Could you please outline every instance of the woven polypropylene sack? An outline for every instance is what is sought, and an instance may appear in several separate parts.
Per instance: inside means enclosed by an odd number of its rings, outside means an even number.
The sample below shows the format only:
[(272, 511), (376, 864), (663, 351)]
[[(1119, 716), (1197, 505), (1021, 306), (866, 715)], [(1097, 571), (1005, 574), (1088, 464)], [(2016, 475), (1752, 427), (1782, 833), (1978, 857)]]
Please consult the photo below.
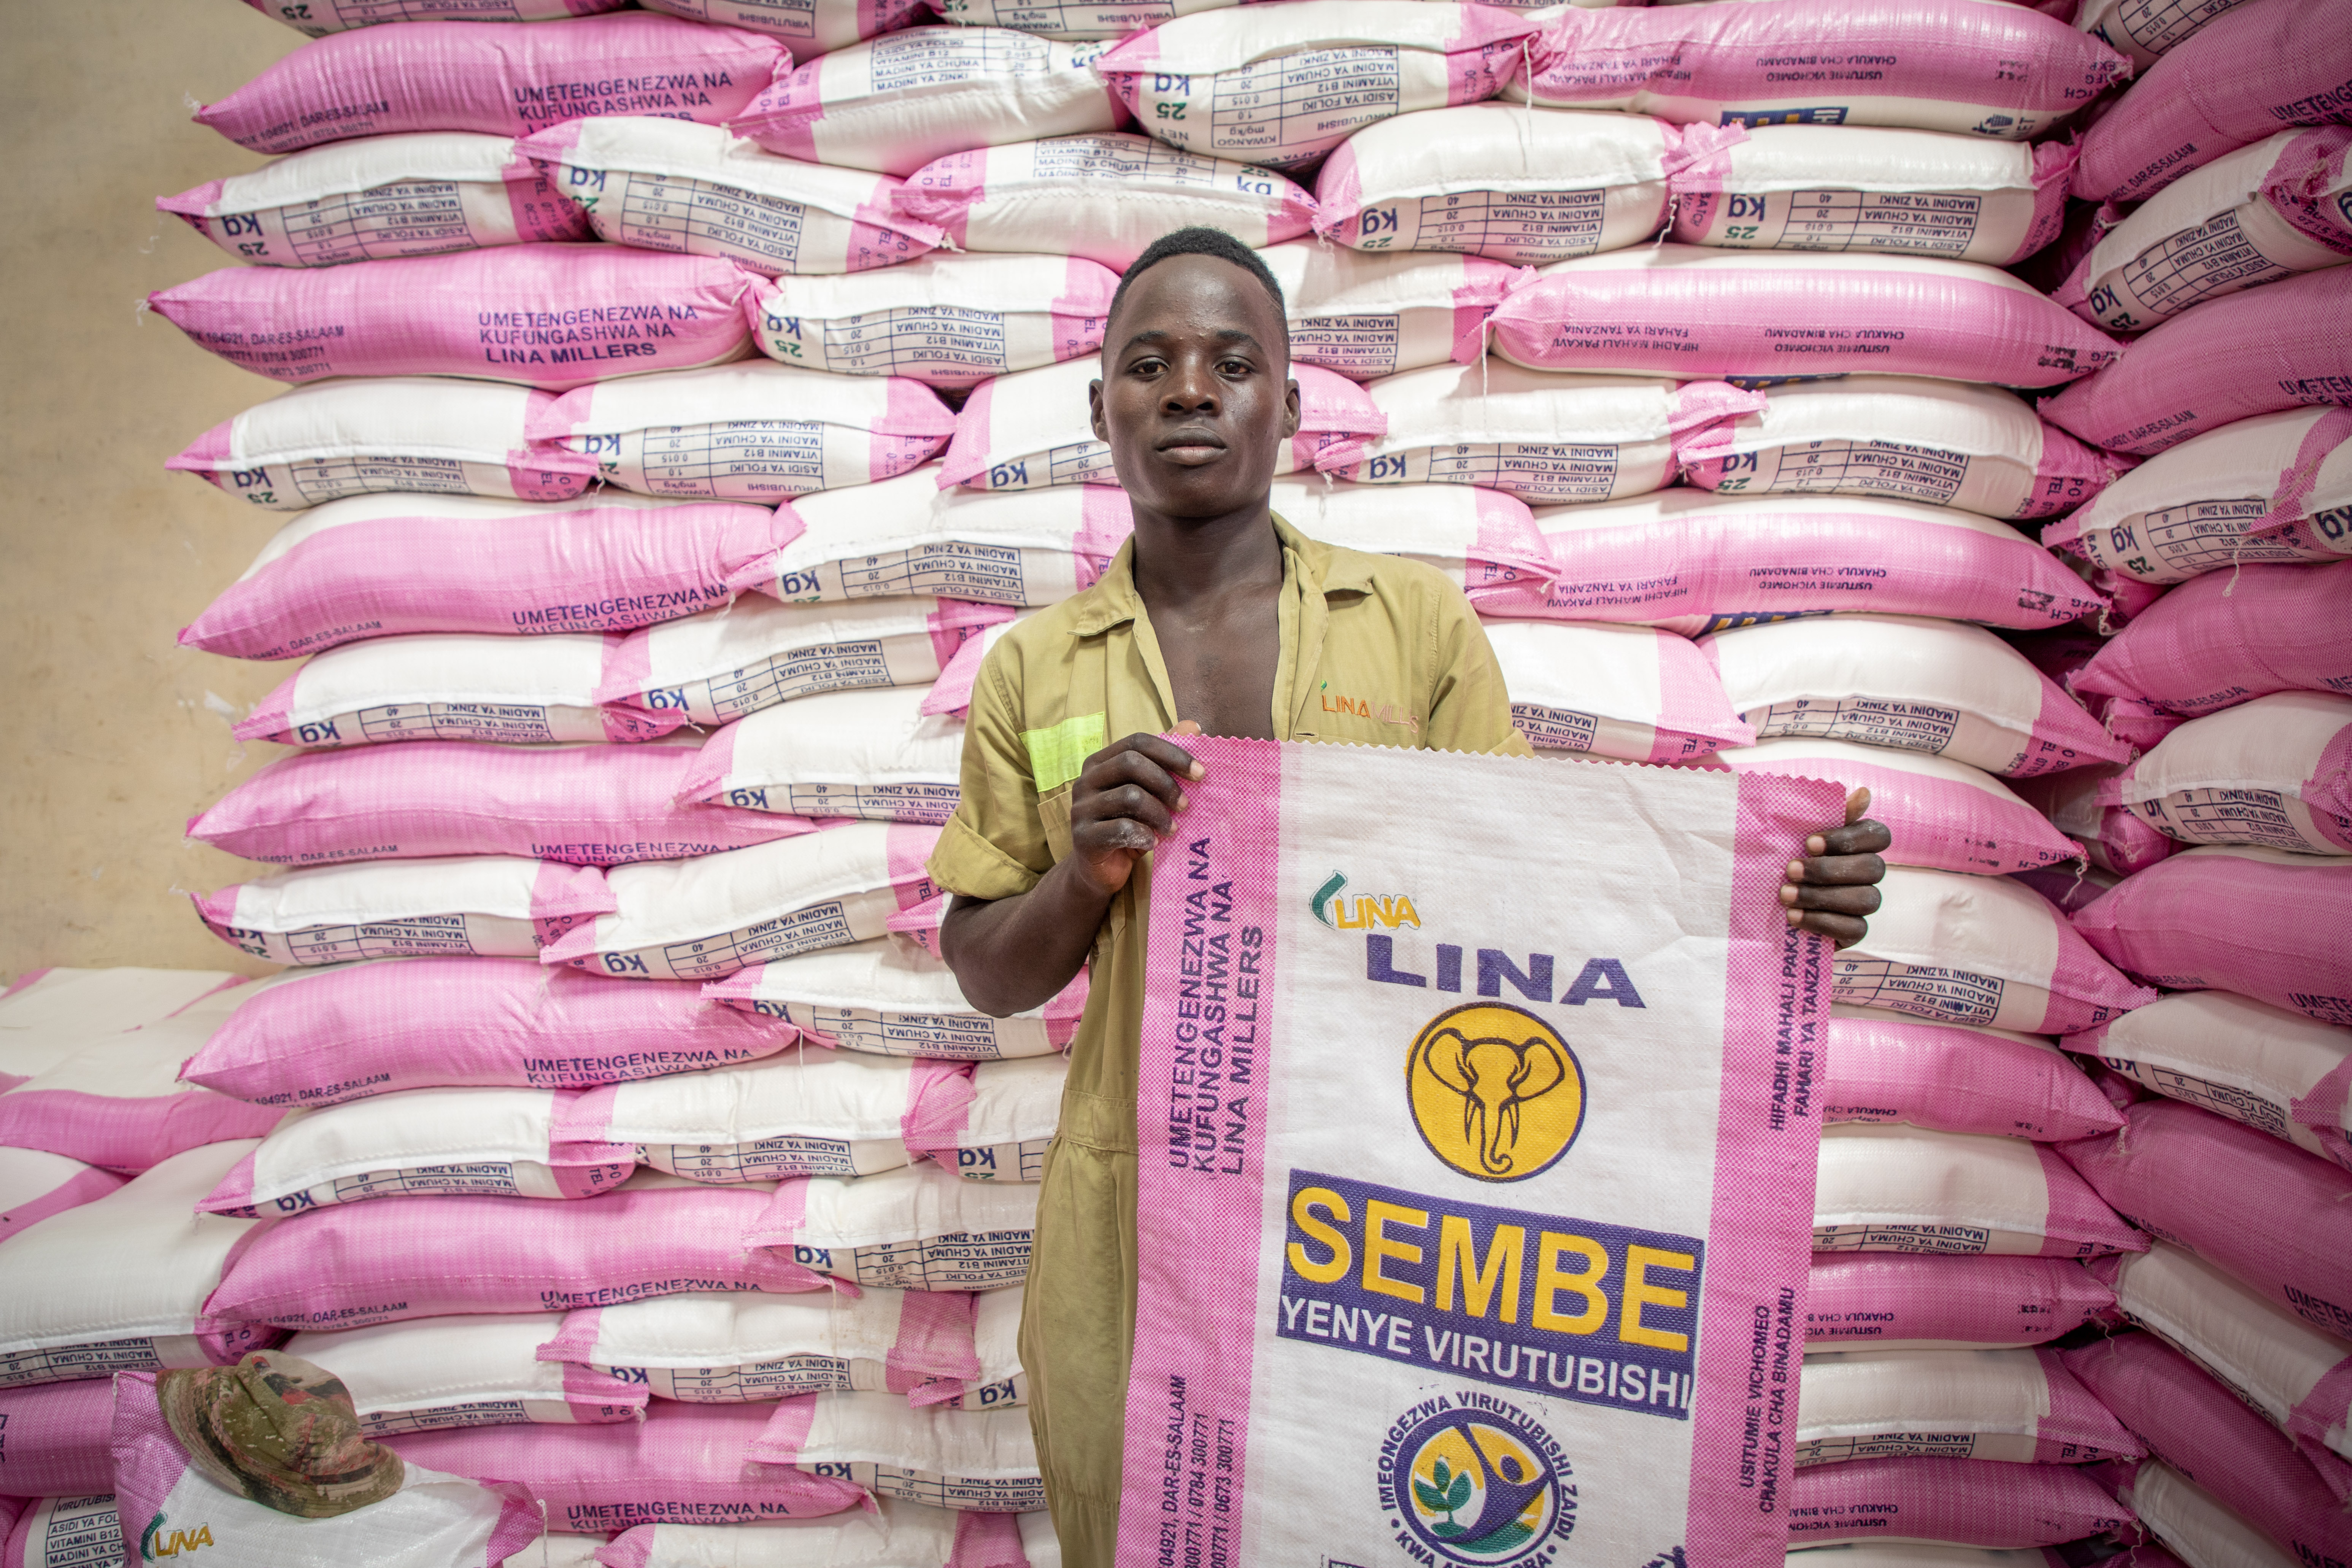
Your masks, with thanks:
[(513, 139), (459, 131), (385, 135), (292, 154), (253, 174), (228, 176), (155, 202), (235, 258), (262, 265), (311, 267), (363, 259), (432, 254), (527, 242), (579, 240), (589, 235), (588, 219), (529, 157), (518, 153)]
[(2105, 1206), (2052, 1146), (2012, 1138), (1939, 1132), (1908, 1126), (1838, 1123), (1824, 1128), (1814, 1204), (1813, 1239), (1815, 1252), (1888, 1252), (1950, 1256), (1989, 1255), (2064, 1258), (2145, 1249), (2147, 1241)]
[(1691, 156), (1672, 174), (1674, 237), (1685, 243), (1735, 248), (1900, 252), (2001, 265), (2014, 264), (2045, 247), (2060, 232), (2072, 154), (2055, 142), (2031, 146), (1930, 131), (1851, 128), (1800, 122), (1759, 125), (1737, 137), (1694, 132), (1684, 140)]
[(1807, 1344), (1812, 1348), (2012, 1348), (2054, 1340), (2098, 1319), (2115, 1305), (2112, 1289), (2072, 1259), (1959, 1254), (1855, 1252), (1814, 1254), (1810, 1268), (1806, 1324)]
[(322, 1106), (394, 1090), (436, 1087), (495, 1086), (572, 1089), (749, 1062), (791, 1047), (798, 1032), (788, 1022), (701, 997), (691, 985), (628, 983), (520, 960), (417, 956), (299, 971), (262, 990), (218, 1027), (181, 1068), (185, 1079), (260, 1106)]
[(2325, 565), (2255, 564), (2204, 574), (2171, 591), (2126, 626), (2068, 682), (2075, 692), (2136, 701), (2164, 713), (2200, 716), (2276, 691), (2305, 690), (2352, 693), (2352, 561)]
[(2129, 63), (2103, 43), (2023, 5), (1985, 5), (1964, 0), (1857, 5), (1840, 0), (1776, 0), (1771, 4), (1560, 12), (1551, 17), (1535, 44), (1529, 73), (1509, 90), (1549, 107), (1633, 110), (1682, 123), (1752, 125), (1792, 122), (1910, 127), (2021, 141), (2045, 132), (2129, 73)]
[(940, 388), (971, 388), (993, 376), (1089, 355), (1099, 350), (1117, 278), (1108, 269), (1078, 255), (935, 255), (861, 277), (783, 279), (747, 301), (756, 345), (779, 362), (849, 374), (904, 376)]
[(542, 636), (552, 633), (624, 631), (704, 610), (773, 576), (783, 550), (801, 530), (796, 515), (751, 504), (647, 498), (609, 489), (572, 500), (549, 503), (415, 495), (359, 496), (315, 508), (286, 524), (239, 578), (179, 635), (183, 646), (245, 658), (289, 658), (365, 638), (429, 633)]
[(2121, 1116), (2071, 1059), (2040, 1037), (1973, 1026), (1935, 1023), (1883, 1011), (1841, 1005), (1832, 1010), (1827, 1071), (1822, 1081), (1822, 1113), (1825, 1121), (1903, 1122), (1937, 1131), (2005, 1136), (2046, 1142), (2097, 1135), (2121, 1126)]
[(1446, 362), (1465, 338), (1474, 338), (1515, 277), (1514, 268), (1484, 258), (1451, 254), (1367, 252), (1303, 240), (1268, 247), (1260, 256), (1283, 287), (1293, 363), (1318, 364), (1360, 382)]
[(2324, 1022), (2352, 1026), (2352, 950), (2336, 938), (2343, 921), (2352, 915), (2352, 860), (2236, 845), (2205, 845), (2188, 850), (2133, 876), (2073, 917), (2075, 929), (2116, 966), (2173, 990), (2222, 989), (2301, 1012)]
[(1806, 1547), (1848, 1542), (1913, 1539), (2004, 1550), (2042, 1547), (2121, 1530), (2130, 1518), (2094, 1479), (2072, 1465), (2018, 1465), (1970, 1458), (1906, 1457), (1857, 1459), (1801, 1468), (1792, 1479), (1787, 1508), (1792, 1545)]
[(525, 858), (485, 855), (372, 862), (300, 868), (222, 889), (206, 898), (190, 894), (199, 918), (220, 939), (251, 956), (283, 964), (318, 965), (367, 958), (460, 953), (492, 957), (532, 955), (575, 922), (614, 907), (600, 868)]
[(2210, 430), (2156, 455), (2077, 511), (2043, 530), (2043, 542), (2083, 558), (2097, 569), (2143, 583), (2164, 584), (2251, 564), (2293, 562), (2326, 563), (2352, 554), (2352, 409), (2322, 407), (2281, 410)]
[(1665, 629), (1588, 623), (1494, 621), (1485, 626), (1511, 698), (1514, 723), (1536, 748), (1642, 762), (1687, 761), (1754, 742), (1757, 733), (1727, 700), (1714, 660), (1705, 647)]
[(2349, 113), (2342, 85), (2352, 73), (2352, 13), (2338, 0), (2315, 5), (2242, 5), (2212, 21), (2151, 67), (2112, 108), (2084, 132), (2072, 194), (2090, 201), (2143, 201), (2176, 180), (2240, 147), (2268, 138), (2285, 125), (2343, 123)]
[(1799, 1468), (1850, 1458), (1930, 1454), (2023, 1464), (2084, 1464), (2145, 1454), (2144, 1445), (2078, 1383), (2053, 1350), (2021, 1349), (1975, 1352), (1871, 1351), (1816, 1352), (1805, 1357), (1795, 1434), (1795, 1458)]
[(1125, 112), (1094, 71), (1101, 45), (1056, 43), (1006, 29), (923, 26), (837, 49), (780, 78), (727, 121), (730, 128), (785, 157), (905, 176), (946, 154), (1007, 142), (1118, 128)]
[(1554, 580), (1482, 605), (1484, 613), (1573, 620), (1640, 621), (1696, 635), (1798, 616), (1868, 612), (2034, 629), (2063, 625), (2102, 609), (2105, 601), (2049, 552), (2006, 523), (1955, 509), (1871, 497), (1715, 494), (1685, 486), (1614, 501), (1545, 508), (1535, 515), (1557, 567)]
[(1181, 153), (1138, 132), (1106, 132), (1088, 135), (1045, 138), (948, 154), (910, 174), (893, 196), (894, 209), (906, 217), (937, 226), (959, 247), (971, 251), (1065, 254), (1123, 270), (1160, 234), (1194, 225), (1221, 228), (1255, 248), (1305, 236), (1317, 204), (1306, 190), (1283, 174), (1245, 163)]
[(1655, 235), (1667, 215), (1670, 157), (1683, 142), (1678, 128), (1639, 116), (1536, 110), (1486, 102), (1404, 114), (1367, 126), (1330, 153), (1317, 177), (1315, 231), (1342, 244), (1367, 250), (1461, 251), (1516, 265), (1542, 264), (1641, 242)]
[(612, 376), (723, 363), (751, 352), (742, 306), (758, 276), (719, 257), (664, 256), (616, 246), (533, 245), (362, 263), (324, 269), (230, 268), (150, 295), (151, 305), (198, 345), (245, 369), (287, 383), (305, 384), (334, 376), (457, 375), (562, 391)]
[(2190, 721), (2173, 731), (2113, 782), (2122, 807), (2169, 837), (2189, 843), (2259, 845), (2305, 855), (2352, 855), (2352, 697), (2297, 692), (2272, 694)]
[[(398, 11), (388, 18), (377, 0), (246, 0), (253, 8), (312, 37), (405, 19)], [(575, 16), (593, 15), (621, 8), (627, 0), (455, 0), (434, 7), (436, 18), (469, 21), (518, 22), (558, 20)]]
[(2126, 1127), (2118, 1132), (2063, 1146), (2064, 1156), (2109, 1205), (2158, 1239), (2184, 1247), (2258, 1294), (2323, 1331), (2343, 1337), (2352, 1320), (2352, 1173), (2243, 1125), (2178, 1100), (2154, 1098), (2127, 1108)]
[(1876, 496), (2014, 520), (2057, 516), (2103, 493), (2122, 468), (2116, 460), (2039, 418), (2022, 398), (2002, 389), (1921, 377), (1859, 374), (1769, 386), (1760, 392), (1761, 411), (1741, 412), (1691, 427), (1675, 452), (1688, 483), (1723, 494), (1824, 494)]
[(578, 205), (599, 238), (659, 251), (724, 257), (762, 275), (838, 274), (900, 264), (933, 249), (941, 237), (931, 226), (892, 217), (890, 205), (898, 183), (890, 177), (776, 156), (721, 128), (671, 119), (626, 117), (573, 120), (541, 132), (518, 145), (522, 153), (548, 167), (556, 188)]
[[(1400, 3), (1396, 0), (1303, 0), (1280, 6), (1243, 6), (1178, 16), (1125, 40), (1102, 56), (1097, 68), (1144, 130), (1179, 149), (1286, 169), (1306, 165), (1363, 126), (1407, 111), (1476, 102), (1500, 91), (1520, 68), (1524, 43), (1538, 30), (1535, 19), (1493, 5)], [(1243, 118), (1217, 107), (1244, 100), (1263, 106)]]
[(1871, 615), (1791, 620), (1717, 632), (1706, 640), (1723, 676), (1724, 689), (1762, 738), (1786, 735), (1836, 739), (1939, 754), (2006, 776), (2025, 777), (2103, 762), (2123, 763), (2126, 749), (2105, 734), (2084, 709), (1999, 638), (1979, 627), (1922, 617)]
[(2042, 404), (2042, 416), (2096, 446), (2147, 457), (2200, 434), (2285, 408), (2352, 405), (2352, 269), (2338, 268), (2291, 276), (2251, 292), (2227, 296), (2161, 323), (2129, 344), (2116, 362)]
[[(1554, 264), (1514, 283), (1486, 325), (1496, 353), (1530, 368), (1701, 376), (1771, 377), (1881, 373), (2029, 387), (2054, 386), (2098, 370), (2116, 358), (2116, 343), (2023, 282), (1993, 267), (1923, 257), (1730, 250), (1664, 243)], [(1486, 341), (1471, 334), (1456, 348), (1456, 358), (1473, 360)], [(1772, 4), (1726, 7), (1742, 11), (1780, 11), (1802, 0), (1772, 0)], [(1952, 0), (1975, 9), (1992, 9), (1973, 0)]]

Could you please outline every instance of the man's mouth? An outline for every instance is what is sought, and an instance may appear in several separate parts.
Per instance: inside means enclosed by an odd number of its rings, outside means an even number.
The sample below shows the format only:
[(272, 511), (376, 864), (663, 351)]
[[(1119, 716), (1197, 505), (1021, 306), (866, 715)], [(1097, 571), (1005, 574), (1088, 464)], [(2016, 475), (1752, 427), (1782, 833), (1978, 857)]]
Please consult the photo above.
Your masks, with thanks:
[(1192, 428), (1173, 432), (1155, 443), (1155, 452), (1179, 464), (1195, 466), (1213, 460), (1226, 449), (1226, 443), (1211, 430)]

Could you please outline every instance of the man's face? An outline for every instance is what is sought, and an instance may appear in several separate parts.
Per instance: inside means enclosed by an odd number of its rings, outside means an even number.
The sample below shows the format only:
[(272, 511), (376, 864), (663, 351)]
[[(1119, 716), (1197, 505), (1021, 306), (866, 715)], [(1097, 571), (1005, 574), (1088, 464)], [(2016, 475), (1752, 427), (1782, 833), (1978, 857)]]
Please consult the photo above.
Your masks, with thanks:
[(1171, 518), (1206, 519), (1227, 515), (1265, 500), (1284, 443), (1297, 433), (1300, 419), (1297, 387), (1287, 377), (1286, 325), (1263, 285), (1241, 268), (1213, 257), (1187, 254), (1160, 263), (1136, 278), (1110, 326), (1103, 354), (1104, 374), (1091, 393), (1093, 430), (1109, 446), (1119, 481), (1138, 506)]

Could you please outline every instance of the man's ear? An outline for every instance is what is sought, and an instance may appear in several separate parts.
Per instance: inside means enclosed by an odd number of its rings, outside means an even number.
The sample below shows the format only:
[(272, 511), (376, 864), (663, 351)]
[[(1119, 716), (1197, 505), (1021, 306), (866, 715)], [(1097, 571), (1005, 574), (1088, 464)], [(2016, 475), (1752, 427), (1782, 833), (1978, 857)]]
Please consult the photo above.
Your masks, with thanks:
[(1103, 383), (1098, 379), (1090, 383), (1088, 395), (1091, 429), (1097, 439), (1108, 445), (1109, 438), (1104, 409)]
[(1286, 381), (1283, 435), (1286, 439), (1294, 437), (1298, 434), (1303, 419), (1300, 391), (1296, 379)]

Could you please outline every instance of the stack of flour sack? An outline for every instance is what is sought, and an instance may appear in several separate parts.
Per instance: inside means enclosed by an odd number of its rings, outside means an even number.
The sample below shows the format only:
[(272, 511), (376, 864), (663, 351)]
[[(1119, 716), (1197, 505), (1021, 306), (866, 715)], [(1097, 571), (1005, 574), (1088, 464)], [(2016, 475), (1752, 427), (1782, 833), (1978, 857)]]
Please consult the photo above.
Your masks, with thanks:
[[(464, 0), (387, 26), (381, 0), (255, 4), (318, 36), (197, 118), (277, 163), (162, 202), (244, 263), (153, 297), (194, 343), (291, 388), (202, 436), (172, 462), (286, 524), (182, 639), (224, 656), (305, 661), (237, 730), (294, 749), (194, 821), (193, 836), (286, 870), (197, 900), (203, 920), (281, 977), (50, 974), (7, 999), (0, 1204), (0, 1494), (31, 1497), (10, 1568), (112, 1528), (104, 1383), (277, 1342), (333, 1372), (412, 1468), (512, 1485), (551, 1530), (606, 1563), (1051, 1563), (1013, 1337), (1041, 1158), (1085, 984), (1019, 1019), (974, 1014), (933, 952), (941, 902), (922, 865), (956, 798), (961, 709), (1001, 629), (1096, 581), (1132, 527), (1086, 405), (1116, 274), (1160, 232), (1200, 222), (1258, 246), (1285, 289), (1302, 415), (1276, 507), (1308, 534), (1445, 570), (1486, 616), (1524, 731), (1551, 754), (1822, 774), (1872, 788), (1898, 847), (1869, 942), (1841, 956), (1828, 1055), (1799, 1065), (1791, 1108), (1826, 1121), (1810, 1319), (1763, 1352), (1798, 1404), (1792, 1544), (1905, 1540), (1936, 1562), (2122, 1532), (2139, 1510), (2197, 1568), (2287, 1537), (2056, 1339), (2125, 1310), (2158, 1253), (2108, 1205), (2236, 1269), (2072, 1147), (2138, 1152), (2146, 1138), (2048, 1037), (2106, 1029), (2099, 1056), (2159, 1061), (2128, 1029), (2153, 989), (2208, 984), (2059, 912), (2084, 844), (2122, 870), (2208, 812), (2146, 747), (2177, 717), (2351, 684), (2337, 475), (2351, 372), (2346, 0), (2252, 0), (2154, 22), (2132, 5), (1826, 0), (1557, 10), (1403, 0), (941, 5), (941, 24), (895, 0)], [(2311, 1469), (2345, 1452), (2341, 1368), (2305, 1344), (2277, 1409)], [(2345, 1209), (2229, 1175), (2219, 1195), (2347, 1255)], [(2336, 1333), (2352, 1289), (2270, 1265), (2257, 1303)], [(2341, 918), (2232, 919), (2200, 891), (2201, 930), (2326, 945)], [(2221, 624), (2263, 685), (2200, 683)], [(2007, 784), (2089, 815), (2074, 838)]]

